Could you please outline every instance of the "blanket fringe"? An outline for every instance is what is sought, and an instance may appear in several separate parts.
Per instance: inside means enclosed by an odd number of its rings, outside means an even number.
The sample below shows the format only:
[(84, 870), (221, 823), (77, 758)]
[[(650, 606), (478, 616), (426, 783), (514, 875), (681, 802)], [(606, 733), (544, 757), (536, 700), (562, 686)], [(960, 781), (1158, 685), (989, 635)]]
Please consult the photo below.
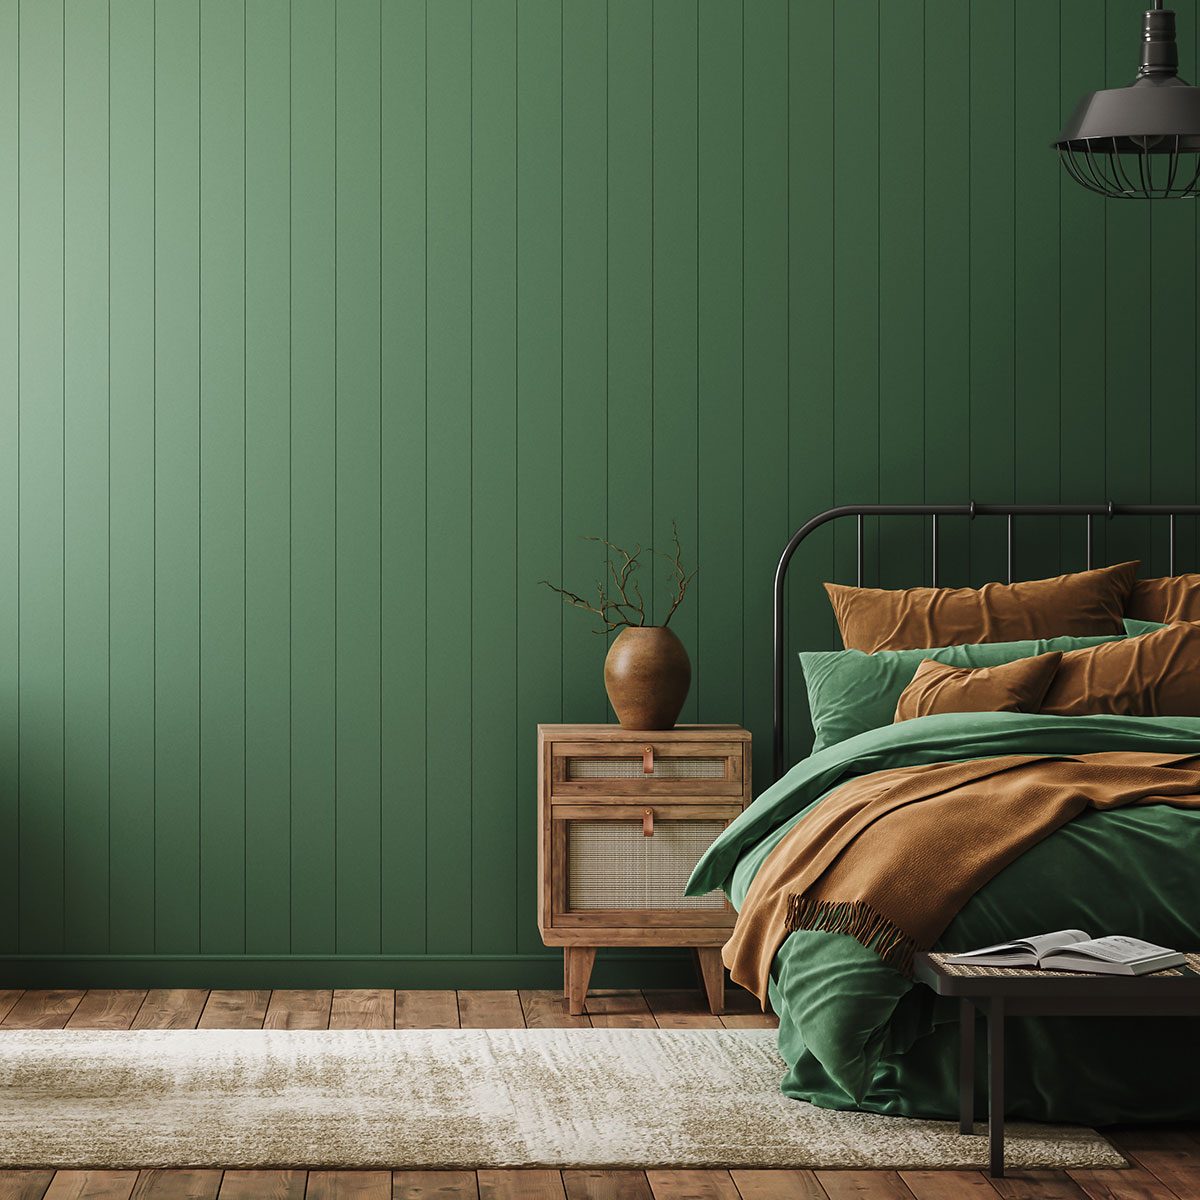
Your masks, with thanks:
[(786, 919), (787, 931), (808, 930), (846, 934), (877, 954), (886, 964), (908, 976), (912, 976), (913, 956), (917, 948), (915, 941), (894, 923), (863, 901), (841, 902), (811, 899), (800, 894), (792, 894), (789, 898)]

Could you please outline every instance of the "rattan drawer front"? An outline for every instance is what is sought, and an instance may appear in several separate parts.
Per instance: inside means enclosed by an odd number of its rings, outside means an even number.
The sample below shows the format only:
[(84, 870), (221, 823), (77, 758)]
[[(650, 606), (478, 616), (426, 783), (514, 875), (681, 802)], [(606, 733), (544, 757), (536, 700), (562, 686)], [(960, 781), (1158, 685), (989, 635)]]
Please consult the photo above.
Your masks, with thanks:
[(725, 759), (721, 758), (655, 758), (648, 774), (644, 769), (642, 758), (591, 758), (571, 757), (566, 760), (566, 777), (568, 781), (587, 780), (639, 779), (684, 780), (725, 780), (727, 771)]
[(554, 799), (605, 795), (615, 797), (742, 796), (745, 770), (744, 750), (741, 743), (719, 742), (685, 745), (659, 741), (597, 743), (562, 742), (553, 744), (547, 766)]
[(570, 821), (566, 822), (566, 898), (568, 911), (617, 910), (725, 910), (725, 899), (718, 890), (696, 899), (683, 896), (683, 889), (697, 861), (726, 826), (725, 820), (658, 821), (651, 837), (644, 836), (641, 824), (624, 821)]

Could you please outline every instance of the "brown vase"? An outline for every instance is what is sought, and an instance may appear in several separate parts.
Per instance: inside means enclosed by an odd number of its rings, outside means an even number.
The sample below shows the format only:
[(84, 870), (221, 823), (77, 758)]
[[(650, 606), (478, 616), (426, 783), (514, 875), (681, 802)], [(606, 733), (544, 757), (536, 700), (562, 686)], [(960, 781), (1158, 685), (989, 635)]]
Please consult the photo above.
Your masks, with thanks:
[(681, 640), (667, 627), (648, 626), (644, 627), (625, 627), (613, 642), (606, 657), (604, 674), (607, 693), (622, 727), (631, 730), (660, 730), (673, 728), (689, 691), (691, 678), (690, 661)]

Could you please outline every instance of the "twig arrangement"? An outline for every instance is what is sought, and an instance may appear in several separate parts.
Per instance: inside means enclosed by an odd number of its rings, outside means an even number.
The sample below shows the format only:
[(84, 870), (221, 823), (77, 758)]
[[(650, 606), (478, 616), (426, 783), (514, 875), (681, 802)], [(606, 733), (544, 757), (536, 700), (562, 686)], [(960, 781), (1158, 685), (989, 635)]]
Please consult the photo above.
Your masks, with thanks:
[[(631, 553), (602, 537), (590, 536), (583, 539), (605, 546), (609, 552), (606, 577), (597, 582), (595, 604), (577, 594), (544, 580), (540, 582), (562, 596), (565, 603), (592, 613), (600, 619), (603, 627), (594, 632), (607, 633), (623, 627), (644, 627), (646, 623), (645, 603), (636, 574), (640, 567), (643, 548), (639, 543)], [(675, 594), (662, 626), (667, 626), (682, 602), (698, 571), (687, 572), (682, 561), (682, 551), (676, 522), (672, 520), (673, 554), (650, 550), (670, 564)]]

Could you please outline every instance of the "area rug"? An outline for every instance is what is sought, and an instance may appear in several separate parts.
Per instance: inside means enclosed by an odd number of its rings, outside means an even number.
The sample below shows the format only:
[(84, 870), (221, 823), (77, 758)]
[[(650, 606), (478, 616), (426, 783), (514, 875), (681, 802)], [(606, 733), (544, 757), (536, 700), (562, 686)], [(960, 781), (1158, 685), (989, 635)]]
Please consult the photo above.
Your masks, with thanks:
[[(822, 1110), (779, 1094), (783, 1069), (772, 1030), (505, 1030), (365, 1031), (0, 1031), (0, 1164), (10, 1167), (287, 1167), (474, 1168), (516, 1166), (573, 1167), (753, 1167), (906, 1168), (979, 1167), (987, 1161), (984, 1131), (960, 1137), (955, 1123)], [(1121, 1155), (1090, 1129), (1012, 1124), (1006, 1156), (1012, 1167), (1105, 1167), (1126, 1165)]]

